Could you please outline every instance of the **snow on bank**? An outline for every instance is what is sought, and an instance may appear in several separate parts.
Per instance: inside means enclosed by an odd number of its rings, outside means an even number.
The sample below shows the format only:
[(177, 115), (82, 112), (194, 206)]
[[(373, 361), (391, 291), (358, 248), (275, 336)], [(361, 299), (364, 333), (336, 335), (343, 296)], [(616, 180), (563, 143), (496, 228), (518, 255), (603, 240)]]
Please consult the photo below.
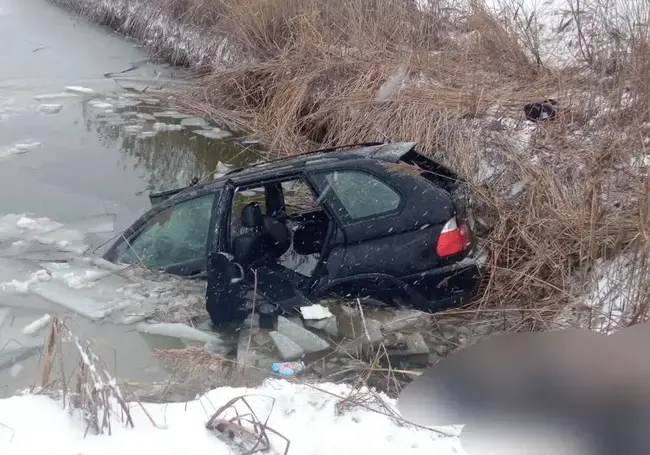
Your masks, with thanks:
[(584, 298), (584, 304), (595, 311), (591, 322), (594, 329), (609, 333), (625, 325), (643, 296), (644, 289), (643, 285), (647, 280), (647, 272), (643, 262), (628, 254), (622, 254), (610, 260), (598, 260), (590, 275), (590, 285), (588, 294)]
[[(129, 404), (135, 426), (129, 429), (114, 416), (113, 435), (89, 435), (84, 439), (85, 423), (62, 409), (58, 402), (46, 397), (30, 395), (13, 397), (0, 400), (0, 450), (3, 455), (69, 455), (73, 454), (96, 455), (149, 453), (174, 455), (190, 451), (197, 455), (223, 455), (241, 453), (204, 426), (215, 410), (237, 396), (247, 395), (246, 400), (262, 422), (269, 418), (268, 426), (291, 440), (289, 454), (312, 455), (355, 454), (434, 454), (439, 455), (464, 454), (456, 438), (444, 437), (433, 431), (400, 425), (385, 415), (362, 408), (354, 408), (341, 412), (337, 412), (337, 404), (351, 392), (348, 386), (327, 384), (315, 386), (324, 391), (304, 385), (291, 384), (285, 381), (272, 380), (257, 389), (231, 388), (227, 387), (216, 389), (194, 401), (186, 403), (144, 404), (147, 413), (136, 403)], [(271, 453), (284, 454), (285, 444), (280, 437), (270, 436), (272, 447)], [(240, 414), (250, 413), (240, 401), (236, 406)], [(387, 403), (394, 407), (394, 402), (385, 397)], [(235, 414), (231, 411), (224, 416), (230, 418)], [(154, 420), (155, 428), (146, 413)]]
[(181, 20), (174, 19), (171, 12), (167, 9), (143, 0), (50, 0), (51, 2), (83, 15), (97, 22), (108, 23), (118, 31), (141, 41), (160, 57), (178, 65), (217, 65), (230, 60), (227, 40), (212, 30), (208, 31), (204, 28), (196, 26)]

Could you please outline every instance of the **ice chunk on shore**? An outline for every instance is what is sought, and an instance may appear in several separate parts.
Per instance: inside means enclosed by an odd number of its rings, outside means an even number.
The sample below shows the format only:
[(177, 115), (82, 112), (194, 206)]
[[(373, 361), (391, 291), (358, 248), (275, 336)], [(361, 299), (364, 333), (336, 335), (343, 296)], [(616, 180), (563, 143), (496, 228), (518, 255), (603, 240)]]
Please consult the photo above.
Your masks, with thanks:
[(137, 325), (136, 329), (140, 332), (153, 335), (158, 335), (191, 340), (205, 343), (208, 342), (221, 342), (220, 338), (215, 334), (211, 334), (181, 323), (141, 323)]
[(319, 304), (312, 304), (314, 305), (300, 307), (300, 310), (304, 319), (307, 320), (317, 320), (326, 319), (332, 316), (332, 314), (329, 309)]
[(278, 318), (277, 331), (289, 338), (302, 348), (306, 353), (314, 353), (326, 350), (330, 347), (329, 343), (308, 330), (292, 322), (286, 318), (279, 316)]
[(269, 332), (269, 334), (276, 348), (280, 354), (283, 360), (294, 360), (299, 358), (303, 356), (305, 352), (300, 346), (288, 337), (276, 331)]

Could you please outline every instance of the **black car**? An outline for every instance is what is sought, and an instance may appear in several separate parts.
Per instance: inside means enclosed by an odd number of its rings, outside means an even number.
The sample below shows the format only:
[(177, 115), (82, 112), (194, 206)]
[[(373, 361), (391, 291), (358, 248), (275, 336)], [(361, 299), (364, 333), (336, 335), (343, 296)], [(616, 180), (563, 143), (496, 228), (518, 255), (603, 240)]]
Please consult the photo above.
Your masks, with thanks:
[(103, 256), (111, 262), (138, 264), (180, 276), (207, 279), (207, 309), (214, 323), (225, 323), (239, 318), (254, 294), (266, 309), (290, 311), (326, 296), (367, 297), (389, 304), (406, 303), (426, 311), (438, 311), (465, 303), (476, 294), (481, 278), (481, 270), (475, 257), (468, 209), (469, 203), (463, 183), (455, 173), (417, 152), (415, 143), (369, 143), (324, 149), (231, 171), (213, 180), (193, 183), (189, 187), (151, 195), (152, 208), (129, 227)]

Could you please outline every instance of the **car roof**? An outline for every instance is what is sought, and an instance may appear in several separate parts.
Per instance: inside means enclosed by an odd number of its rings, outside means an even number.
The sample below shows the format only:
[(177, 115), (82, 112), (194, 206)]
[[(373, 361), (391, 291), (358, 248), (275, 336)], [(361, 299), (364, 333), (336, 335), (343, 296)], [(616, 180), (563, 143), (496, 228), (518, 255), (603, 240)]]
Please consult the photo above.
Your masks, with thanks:
[(262, 179), (284, 171), (291, 172), (300, 171), (310, 165), (329, 161), (333, 164), (347, 161), (368, 159), (392, 162), (398, 161), (400, 157), (415, 147), (416, 143), (412, 142), (406, 142), (384, 143), (377, 142), (371, 143), (355, 144), (316, 150), (297, 155), (267, 161), (244, 168), (237, 168), (214, 180), (210, 180), (195, 186), (194, 189), (212, 186), (221, 186), (227, 179), (232, 179), (235, 184), (251, 180)]

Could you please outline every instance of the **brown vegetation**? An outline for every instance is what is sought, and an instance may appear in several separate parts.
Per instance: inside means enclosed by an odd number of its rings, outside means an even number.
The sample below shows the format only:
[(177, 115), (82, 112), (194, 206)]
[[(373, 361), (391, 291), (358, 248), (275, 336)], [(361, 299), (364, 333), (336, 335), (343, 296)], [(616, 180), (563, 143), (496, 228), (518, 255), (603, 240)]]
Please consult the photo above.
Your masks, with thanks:
[[(491, 277), (477, 307), (487, 310), (517, 308), (519, 321), (528, 329), (544, 328), (587, 290), (590, 274), (599, 259), (608, 260), (624, 252), (632, 256), (633, 272), (621, 286), (633, 289), (626, 311), (631, 319), (645, 316), (647, 306), (646, 234), (648, 190), (645, 166), (634, 165), (644, 158), (650, 97), (649, 38), (646, 28), (632, 26), (636, 22), (647, 23), (643, 10), (627, 10), (627, 29), (615, 28), (610, 18), (597, 15), (602, 5), (590, 4), (591, 10), (570, 13), (578, 58), (560, 67), (544, 63), (532, 17), (520, 17), (512, 4), (498, 18), (478, 2), (467, 5), (438, 1), (424, 12), (407, 0), (337, 0), (333, 1), (297, 0), (240, 1), (214, 0), (195, 4), (189, 11), (212, 11), (215, 25), (228, 36), (230, 60), (200, 76), (186, 102), (215, 119), (258, 136), (276, 152), (292, 154), (318, 143), (337, 144), (368, 140), (413, 140), (434, 157), (458, 169), (474, 185), (481, 234), (489, 248)], [(566, 106), (557, 122), (532, 127), (523, 120), (522, 104), (550, 97), (558, 99)], [(487, 164), (496, 171), (490, 180), (483, 176)]]

